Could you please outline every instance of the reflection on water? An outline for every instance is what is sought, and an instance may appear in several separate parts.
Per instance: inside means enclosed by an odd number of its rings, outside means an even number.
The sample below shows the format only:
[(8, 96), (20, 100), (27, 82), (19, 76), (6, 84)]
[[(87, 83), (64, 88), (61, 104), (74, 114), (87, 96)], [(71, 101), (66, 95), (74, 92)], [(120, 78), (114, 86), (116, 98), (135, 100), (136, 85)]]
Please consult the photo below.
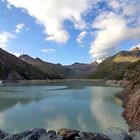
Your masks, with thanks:
[(106, 128), (114, 126), (121, 127), (127, 130), (127, 126), (121, 115), (123, 110), (121, 106), (116, 101), (114, 95), (122, 90), (121, 88), (112, 87), (94, 86), (88, 85), (84, 86), (84, 85), (80, 83), (76, 84), (74, 83), (69, 85), (63, 84), (57, 86), (53, 85), (44, 86), (46, 85), (38, 86), (8, 86), (0, 87), (0, 127), (10, 133), (17, 132), (32, 128), (39, 127), (47, 129), (54, 129), (56, 130), (62, 127), (76, 129), (80, 130), (95, 131), (104, 131)]

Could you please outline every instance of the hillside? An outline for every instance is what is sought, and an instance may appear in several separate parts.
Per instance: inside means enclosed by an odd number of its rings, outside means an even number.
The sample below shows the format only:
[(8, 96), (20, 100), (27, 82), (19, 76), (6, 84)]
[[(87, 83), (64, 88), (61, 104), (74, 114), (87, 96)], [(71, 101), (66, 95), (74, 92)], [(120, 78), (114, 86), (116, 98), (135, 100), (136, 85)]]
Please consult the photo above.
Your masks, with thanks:
[(89, 74), (90, 74), (94, 71), (97, 66), (97, 63), (86, 64), (82, 63), (75, 63), (71, 65), (65, 66), (64, 66), (60, 64), (55, 64), (47, 62), (44, 61), (39, 58), (33, 58), (27, 55), (21, 55), (19, 58), (27, 63), (28, 63), (34, 66), (40, 70), (46, 73), (52, 77), (57, 77), (58, 79), (65, 78), (63, 79), (70, 78), (68, 79), (74, 78), (72, 79), (81, 78), (87, 78)]
[(97, 69), (92, 73), (91, 78), (104, 79), (102, 78), (107, 79), (119, 80), (124, 79), (131, 80), (135, 80), (139, 79), (140, 73), (140, 51), (122, 51), (117, 54), (104, 60), (103, 62), (99, 64)]
[(32, 65), (33, 66), (37, 68), (41, 71), (47, 73), (49, 75), (50, 75), (51, 78), (55, 78), (60, 79), (64, 78), (64, 73), (69, 73), (69, 70), (63, 68), (62, 65), (58, 64), (54, 64), (47, 62), (45, 62), (39, 58), (33, 58), (28, 55), (24, 55), (26, 54), (22, 55), (19, 57), (19, 58), (25, 62)]
[(15, 56), (1, 49), (0, 50), (0, 79), (3, 80), (13, 81), (15, 80), (30, 79), (28, 80), (35, 79), (44, 79), (48, 78), (48, 75), (45, 73), (44, 73), (31, 65), (27, 63), (26, 63)]

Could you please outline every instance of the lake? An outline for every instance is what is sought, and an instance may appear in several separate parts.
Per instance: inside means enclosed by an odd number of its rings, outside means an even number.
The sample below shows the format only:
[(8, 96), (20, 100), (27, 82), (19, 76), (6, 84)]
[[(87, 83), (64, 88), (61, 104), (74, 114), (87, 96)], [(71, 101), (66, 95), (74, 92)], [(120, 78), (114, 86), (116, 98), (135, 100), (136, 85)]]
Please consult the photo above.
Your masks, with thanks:
[(93, 83), (89, 82), (76, 82), (58, 83), (54, 84), (38, 85), (16, 85), (0, 86), (0, 128), (10, 133), (14, 133), (32, 128), (41, 128), (58, 130), (60, 128), (68, 128), (80, 130), (93, 131), (97, 131), (104, 132), (106, 128), (113, 127), (120, 127), (127, 130), (127, 125), (124, 120), (121, 116), (123, 109), (121, 106), (121, 101), (114, 96), (123, 89), (119, 87), (110, 87), (97, 85)]

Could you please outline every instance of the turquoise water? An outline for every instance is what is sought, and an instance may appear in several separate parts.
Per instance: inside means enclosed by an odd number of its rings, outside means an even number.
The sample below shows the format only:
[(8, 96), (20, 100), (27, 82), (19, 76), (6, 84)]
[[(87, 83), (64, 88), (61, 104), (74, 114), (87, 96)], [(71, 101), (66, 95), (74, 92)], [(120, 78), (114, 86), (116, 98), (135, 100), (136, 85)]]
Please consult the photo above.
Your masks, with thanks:
[(122, 90), (122, 88), (115, 87), (111, 87), (97, 86), (85, 84), (85, 86), (82, 84), (72, 82), (74, 83), (68, 84), (48, 85), (32, 86), (0, 86), (0, 128), (10, 133), (13, 133), (29, 129), (39, 127), (47, 129), (54, 129), (56, 130), (60, 128), (69, 128), (81, 130), (92, 131), (99, 131), (103, 132), (109, 127), (120, 127), (126, 129), (128, 128), (124, 120), (121, 116), (123, 109), (121, 106), (121, 102), (114, 95)]

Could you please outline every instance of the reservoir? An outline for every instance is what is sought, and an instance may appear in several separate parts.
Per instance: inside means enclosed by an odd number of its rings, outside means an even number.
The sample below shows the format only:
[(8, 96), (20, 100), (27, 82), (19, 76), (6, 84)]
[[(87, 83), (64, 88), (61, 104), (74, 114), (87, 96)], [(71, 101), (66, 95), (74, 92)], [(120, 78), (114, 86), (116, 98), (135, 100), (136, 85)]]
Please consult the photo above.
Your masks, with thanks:
[(33, 128), (44, 128), (48, 130), (52, 129), (57, 130), (60, 128), (68, 128), (75, 129), (83, 131), (95, 131), (104, 132), (107, 128), (112, 127), (120, 127), (127, 130), (127, 125), (121, 115), (124, 109), (121, 106), (121, 101), (114, 96), (124, 89), (117, 87), (112, 87), (100, 85), (96, 85), (92, 83), (80, 82), (63, 82), (61, 83), (54, 84), (36, 85), (4, 85), (0, 86), (0, 129), (4, 130), (9, 133), (15, 133), (21, 131), (27, 130)]

